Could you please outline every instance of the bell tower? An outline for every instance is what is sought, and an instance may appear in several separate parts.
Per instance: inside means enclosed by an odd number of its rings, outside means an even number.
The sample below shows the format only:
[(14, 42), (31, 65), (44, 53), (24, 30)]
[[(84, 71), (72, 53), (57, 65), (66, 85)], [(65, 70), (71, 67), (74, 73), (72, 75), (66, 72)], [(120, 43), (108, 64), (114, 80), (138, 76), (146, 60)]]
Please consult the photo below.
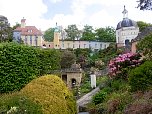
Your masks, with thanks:
[(57, 22), (56, 25), (54, 32), (54, 40), (53, 41), (54, 45), (54, 49), (59, 49), (60, 47), (60, 40), (59, 42), (60, 37), (60, 33), (59, 29), (57, 25)]

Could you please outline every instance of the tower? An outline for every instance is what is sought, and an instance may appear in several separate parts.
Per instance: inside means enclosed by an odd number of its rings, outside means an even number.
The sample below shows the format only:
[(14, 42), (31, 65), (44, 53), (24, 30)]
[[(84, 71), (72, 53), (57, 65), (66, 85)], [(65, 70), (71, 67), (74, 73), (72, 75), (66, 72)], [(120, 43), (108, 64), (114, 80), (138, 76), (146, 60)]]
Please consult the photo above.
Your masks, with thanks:
[(129, 47), (131, 40), (135, 38), (135, 36), (136, 38), (139, 32), (139, 28), (136, 22), (128, 18), (128, 12), (125, 7), (124, 5), (124, 10), (122, 12), (123, 16), (123, 20), (118, 23), (116, 29), (116, 39), (117, 47)]
[(60, 33), (59, 29), (57, 25), (57, 22), (56, 25), (54, 32), (54, 40), (53, 41), (54, 45), (54, 49), (59, 49), (60, 47), (60, 40), (59, 42), (60, 37)]
[(22, 20), (21, 18), (21, 28), (25, 28), (26, 24), (26, 22), (25, 24), (26, 19), (24, 19), (24, 16)]

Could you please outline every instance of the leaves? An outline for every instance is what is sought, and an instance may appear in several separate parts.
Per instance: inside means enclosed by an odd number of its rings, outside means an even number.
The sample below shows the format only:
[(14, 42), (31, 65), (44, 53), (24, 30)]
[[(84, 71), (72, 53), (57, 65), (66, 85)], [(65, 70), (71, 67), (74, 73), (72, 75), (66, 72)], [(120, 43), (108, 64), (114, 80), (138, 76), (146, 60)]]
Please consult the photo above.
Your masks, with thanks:
[(75, 24), (71, 25), (68, 25), (68, 28), (66, 29), (65, 30), (67, 34), (67, 40), (78, 40), (80, 36), (80, 32)]
[(96, 32), (96, 36), (98, 41), (107, 42), (115, 42), (116, 40), (115, 29), (112, 27), (107, 27), (105, 28), (99, 28), (95, 30)]
[(49, 28), (49, 29), (45, 31), (44, 36), (45, 41), (51, 42), (52, 40), (53, 42), (54, 36), (54, 28)]
[(39, 76), (47, 73), (51, 70), (54, 70), (60, 68), (60, 59), (59, 52), (56, 50), (47, 50), (36, 48), (18, 44), (16, 43), (2, 43), (4, 44), (0, 44), (0, 85), (0, 93), (3, 93), (16, 90), (20, 90), (23, 87), (29, 82), (33, 79)]

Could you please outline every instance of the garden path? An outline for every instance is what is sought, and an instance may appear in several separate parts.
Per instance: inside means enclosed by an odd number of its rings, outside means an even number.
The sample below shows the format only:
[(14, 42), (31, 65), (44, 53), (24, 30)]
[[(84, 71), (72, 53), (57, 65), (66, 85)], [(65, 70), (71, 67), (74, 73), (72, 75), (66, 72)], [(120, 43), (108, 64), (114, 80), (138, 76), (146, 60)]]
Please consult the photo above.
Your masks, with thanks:
[(79, 99), (77, 100), (77, 104), (79, 107), (83, 107), (88, 103), (90, 102), (93, 95), (94, 95), (100, 90), (99, 87), (97, 87), (90, 92), (85, 95)]

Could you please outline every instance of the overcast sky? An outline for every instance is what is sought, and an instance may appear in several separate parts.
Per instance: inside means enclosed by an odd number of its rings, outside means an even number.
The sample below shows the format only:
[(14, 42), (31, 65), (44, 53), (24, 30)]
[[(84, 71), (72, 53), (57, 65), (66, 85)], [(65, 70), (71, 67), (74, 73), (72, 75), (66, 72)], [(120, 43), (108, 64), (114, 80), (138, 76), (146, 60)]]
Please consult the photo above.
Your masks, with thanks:
[(128, 18), (129, 18), (135, 21), (143, 21), (148, 23), (152, 23), (152, 11), (140, 11), (140, 10), (136, 8), (137, 4), (136, 0), (0, 0), (0, 15), (3, 15), (7, 17), (9, 22), (11, 26), (15, 25), (16, 22), (20, 23), (20, 20), (24, 17), (26, 20), (26, 25), (36, 26), (39, 29), (43, 30), (43, 31), (51, 27), (54, 27), (56, 22), (64, 27), (71, 24), (76, 24), (80, 28), (87, 24), (92, 26), (95, 28), (101, 27), (112, 26), (116, 28), (117, 23), (122, 20), (123, 16), (122, 14), (123, 8), (124, 4), (125, 5), (127, 10), (128, 10)]

